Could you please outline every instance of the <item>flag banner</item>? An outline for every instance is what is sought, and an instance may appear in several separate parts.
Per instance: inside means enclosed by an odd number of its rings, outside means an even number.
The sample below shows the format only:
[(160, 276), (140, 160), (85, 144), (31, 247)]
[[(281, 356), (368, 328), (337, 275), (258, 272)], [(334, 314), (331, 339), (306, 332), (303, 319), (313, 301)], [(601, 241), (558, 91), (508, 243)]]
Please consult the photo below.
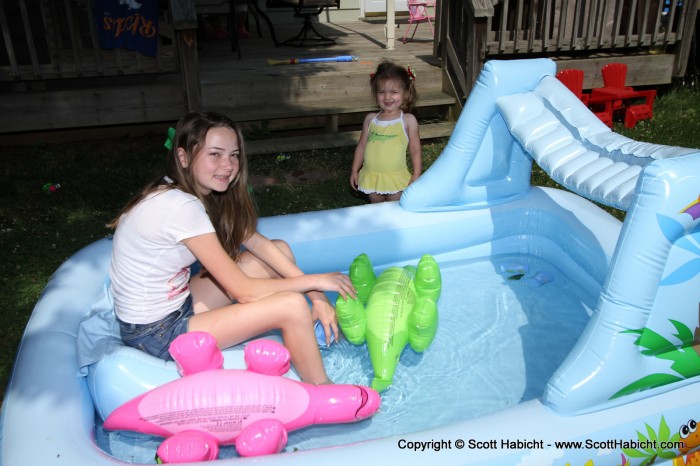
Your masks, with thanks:
[(158, 1), (152, 0), (94, 0), (94, 13), (101, 47), (105, 49), (121, 48), (138, 52), (150, 56), (156, 56), (158, 44)]

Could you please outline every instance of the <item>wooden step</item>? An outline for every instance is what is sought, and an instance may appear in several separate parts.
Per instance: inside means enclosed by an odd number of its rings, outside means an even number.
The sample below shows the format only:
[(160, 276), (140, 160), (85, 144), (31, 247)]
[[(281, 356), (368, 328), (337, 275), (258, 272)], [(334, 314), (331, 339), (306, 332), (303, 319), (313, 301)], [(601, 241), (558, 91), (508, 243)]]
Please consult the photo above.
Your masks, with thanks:
[[(313, 116), (328, 116), (355, 113), (365, 113), (377, 111), (376, 101), (370, 96), (363, 96), (362, 98), (348, 99), (331, 99), (333, 98), (310, 100), (306, 102), (290, 103), (278, 103), (271, 105), (262, 105), (258, 104), (238, 106), (232, 108), (213, 106), (208, 108), (225, 114), (235, 121), (239, 122), (260, 121)], [(455, 98), (445, 93), (430, 93), (419, 97), (418, 108), (449, 106), (455, 104)]]
[[(312, 64), (267, 66), (262, 59), (252, 60), (256, 64), (233, 73), (226, 69), (208, 70), (202, 73), (202, 100), (204, 108), (225, 107), (262, 107), (260, 103), (265, 102), (268, 111), (279, 105), (313, 105), (308, 102), (319, 102), (334, 101), (341, 105), (357, 99), (372, 101), (369, 80), (381, 58), (379, 56), (367, 62), (341, 63), (331, 63), (324, 66)], [(417, 73), (416, 88), (420, 98), (442, 92), (442, 71), (440, 67), (420, 62), (410, 63)]]
[[(360, 135), (352, 131), (359, 129), (366, 114), (378, 109), (370, 88), (370, 75), (385, 57), (386, 51), (378, 48), (360, 54), (361, 58), (354, 62), (336, 62), (283, 65), (269, 65), (265, 55), (252, 58), (233, 73), (225, 62), (212, 61), (202, 73), (202, 94), (203, 108), (225, 114), (242, 125), (251, 153), (279, 152), (355, 145)], [(410, 65), (417, 74), (416, 86), (419, 98), (417, 103), (418, 117), (425, 120), (438, 121), (445, 119), (456, 100), (442, 90), (442, 70), (437, 59), (401, 54), (397, 59), (402, 66)], [(295, 50), (289, 52), (302, 54), (312, 52)], [(265, 139), (253, 141), (256, 136)]]
[[(331, 133), (309, 136), (309, 135), (289, 137), (283, 137), (260, 140), (252, 140), (246, 141), (246, 150), (249, 155), (302, 151), (306, 150), (353, 146), (357, 144), (360, 136), (360, 131), (344, 131), (337, 133)], [(451, 135), (455, 126), (455, 122), (439, 122), (421, 125), (420, 130), (421, 140), (425, 140), (443, 137), (447, 137)]]

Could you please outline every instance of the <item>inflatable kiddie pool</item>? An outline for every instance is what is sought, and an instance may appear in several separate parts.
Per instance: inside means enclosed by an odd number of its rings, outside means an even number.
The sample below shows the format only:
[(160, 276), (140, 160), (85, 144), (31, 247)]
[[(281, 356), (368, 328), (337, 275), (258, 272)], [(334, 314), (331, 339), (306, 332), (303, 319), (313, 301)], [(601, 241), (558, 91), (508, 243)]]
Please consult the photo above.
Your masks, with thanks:
[[(698, 226), (698, 196), (700, 192), (700, 151), (639, 143), (612, 133), (554, 78), (555, 64), (547, 59), (520, 61), (491, 61), (485, 65), (445, 151), (423, 176), (405, 192), (400, 202), (260, 219), (260, 230), (268, 236), (287, 239), (305, 271), (346, 270), (356, 255), (366, 252), (378, 271), (392, 265), (414, 264), (424, 254), (434, 255), (443, 273), (443, 293), (438, 304), (440, 323), (433, 345), (420, 356), (405, 349), (392, 386), (382, 394), (382, 410), (372, 418), (352, 425), (304, 428), (282, 454), (253, 458), (223, 457), (220, 464), (426, 464), (553, 465), (689, 464), (700, 441), (695, 420), (700, 419), (700, 308), (700, 230)], [(174, 364), (161, 362), (117, 344), (109, 318), (109, 296), (104, 293), (112, 243), (107, 238), (88, 246), (63, 263), (48, 284), (27, 325), (2, 408), (2, 465), (54, 464), (87, 465), (149, 463), (159, 440), (128, 432), (105, 432), (101, 420), (127, 399), (178, 376)], [(323, 352), (329, 374), (339, 382), (367, 384), (371, 377), (365, 348), (344, 342)], [(533, 160), (572, 192), (528, 186)], [(78, 341), (87, 338), (83, 320), (100, 315), (104, 327), (92, 326), (87, 336), (102, 350), (91, 354), (78, 353)], [(586, 198), (628, 211), (623, 225)], [(241, 367), (240, 347), (225, 351), (225, 367)]]

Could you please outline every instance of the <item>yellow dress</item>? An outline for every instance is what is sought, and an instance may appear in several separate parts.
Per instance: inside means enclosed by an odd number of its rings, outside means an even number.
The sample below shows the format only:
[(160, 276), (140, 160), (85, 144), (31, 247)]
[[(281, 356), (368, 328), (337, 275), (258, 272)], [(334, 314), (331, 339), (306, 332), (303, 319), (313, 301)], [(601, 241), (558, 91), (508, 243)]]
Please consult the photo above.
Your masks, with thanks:
[(402, 191), (407, 187), (411, 177), (406, 161), (406, 153), (408, 145), (408, 137), (403, 120), (403, 112), (398, 119), (385, 121), (379, 120), (376, 115), (369, 124), (367, 143), (365, 149), (363, 166), (359, 173), (358, 189), (365, 193), (392, 194)]

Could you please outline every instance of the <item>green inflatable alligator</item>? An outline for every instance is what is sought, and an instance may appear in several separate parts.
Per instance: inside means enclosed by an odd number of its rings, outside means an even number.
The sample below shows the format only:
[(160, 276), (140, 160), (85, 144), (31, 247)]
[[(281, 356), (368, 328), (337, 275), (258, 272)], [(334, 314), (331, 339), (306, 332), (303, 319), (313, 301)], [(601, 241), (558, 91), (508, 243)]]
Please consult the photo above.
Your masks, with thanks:
[(417, 266), (389, 267), (376, 278), (370, 260), (366, 254), (360, 254), (352, 263), (349, 272), (351, 280), (357, 291), (357, 299), (344, 300), (341, 296), (336, 300), (336, 312), (340, 328), (351, 343), (359, 345), (366, 341), (375, 376), (370, 387), (380, 392), (384, 390), (391, 384), (399, 358), (406, 344), (410, 345), (415, 352), (422, 352), (430, 346), (436, 333), (438, 321), (437, 303), (441, 290), (441, 277), (438, 264), (432, 256), (424, 254)]

